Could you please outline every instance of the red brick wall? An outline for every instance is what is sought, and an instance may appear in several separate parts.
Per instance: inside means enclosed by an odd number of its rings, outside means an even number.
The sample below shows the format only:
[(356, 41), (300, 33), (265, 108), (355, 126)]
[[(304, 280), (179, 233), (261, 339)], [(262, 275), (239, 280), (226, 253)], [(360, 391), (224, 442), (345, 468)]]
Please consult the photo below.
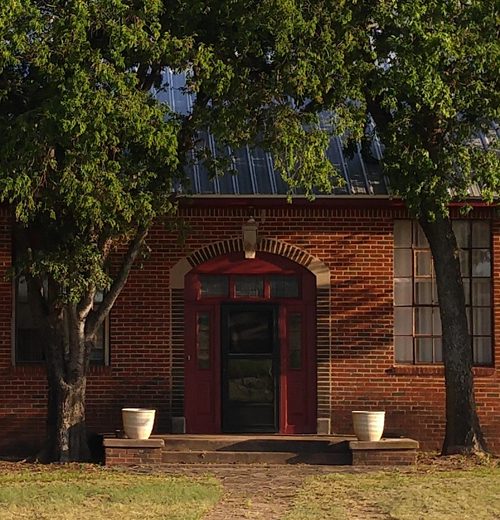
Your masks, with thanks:
[[(170, 305), (172, 291), (169, 284), (170, 269), (179, 260), (210, 244), (241, 236), (241, 226), (253, 213), (259, 225), (259, 237), (273, 239), (296, 246), (319, 259), (331, 270), (330, 317), (326, 316), (327, 333), (322, 332), (322, 339), (331, 351), (331, 361), (322, 357), (319, 361), (318, 399), (323, 409), (330, 410), (333, 432), (352, 433), (350, 410), (362, 408), (382, 408), (386, 410), (386, 432), (416, 438), (424, 448), (439, 448), (443, 435), (444, 393), (442, 371), (439, 367), (406, 367), (394, 365), (392, 331), (393, 320), (392, 293), (393, 217), (405, 215), (399, 209), (335, 209), (291, 206), (254, 212), (251, 208), (180, 209), (189, 227), (189, 235), (183, 244), (178, 242), (175, 234), (158, 225), (151, 233), (148, 241), (153, 251), (140, 268), (135, 269), (111, 316), (111, 363), (109, 367), (93, 367), (89, 377), (87, 410), (90, 429), (97, 431), (110, 431), (121, 428), (120, 409), (124, 406), (146, 406), (158, 409), (157, 431), (168, 431), (172, 407), (182, 406), (182, 396), (173, 395), (172, 388), (182, 388), (182, 327), (175, 323), (172, 334)], [(8, 447), (24, 448), (27, 442), (35, 442), (42, 434), (45, 403), (45, 383), (43, 369), (39, 367), (13, 367), (11, 359), (11, 283), (0, 279), (0, 452)], [(479, 413), (487, 440), (495, 451), (500, 452), (500, 381), (496, 370), (483, 368), (476, 371), (476, 389)], [(0, 229), (0, 268), (6, 268), (10, 262), (10, 241), (7, 217), (4, 213)], [(494, 284), (495, 323), (500, 325), (500, 286)], [(494, 258), (500, 258), (500, 221), (494, 224)], [(499, 279), (500, 261), (494, 270), (494, 279)], [(500, 348), (497, 344), (495, 358), (500, 360)]]

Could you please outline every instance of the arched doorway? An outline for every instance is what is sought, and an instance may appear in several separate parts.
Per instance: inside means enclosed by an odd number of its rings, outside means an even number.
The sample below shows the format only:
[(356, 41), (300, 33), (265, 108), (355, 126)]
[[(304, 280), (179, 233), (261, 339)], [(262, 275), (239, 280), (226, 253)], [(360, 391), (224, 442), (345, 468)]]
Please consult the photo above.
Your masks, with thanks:
[(260, 252), (257, 259), (245, 259), (243, 253), (234, 253), (211, 259), (190, 271), (185, 278), (185, 346), (184, 387), (186, 427), (188, 433), (252, 432), (311, 433), (316, 432), (316, 328), (315, 324), (316, 278), (309, 270), (292, 261), (274, 254)]

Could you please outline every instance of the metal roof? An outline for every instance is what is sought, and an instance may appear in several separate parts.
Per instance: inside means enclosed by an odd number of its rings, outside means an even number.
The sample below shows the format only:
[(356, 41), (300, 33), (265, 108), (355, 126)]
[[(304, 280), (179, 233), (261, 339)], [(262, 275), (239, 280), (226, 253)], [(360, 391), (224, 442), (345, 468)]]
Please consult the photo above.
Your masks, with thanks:
[[(212, 177), (202, 163), (193, 159), (192, 164), (186, 169), (190, 183), (190, 192), (195, 195), (268, 195), (283, 196), (289, 193), (288, 187), (274, 168), (271, 154), (259, 148), (246, 147), (236, 150), (225, 149), (226, 155), (232, 158), (232, 170), (238, 172)], [(336, 167), (345, 181), (344, 187), (334, 188), (333, 195), (388, 195), (388, 185), (377, 162), (382, 156), (382, 147), (375, 133), (370, 150), (375, 160), (367, 161), (363, 156), (360, 145), (350, 154), (345, 153), (341, 136), (333, 137), (326, 152), (329, 159)], [(163, 74), (163, 86), (154, 92), (156, 98), (168, 104), (172, 110), (183, 115), (190, 114), (195, 95), (185, 90), (185, 75), (166, 70)], [(201, 131), (199, 135), (201, 146), (206, 146), (212, 154), (216, 154), (216, 144), (213, 135)], [(328, 130), (326, 118), (322, 118), (324, 128)], [(300, 195), (300, 191), (294, 191), (295, 194)]]
[[(238, 172), (212, 177), (205, 166), (192, 155), (192, 163), (187, 169), (187, 174), (190, 181), (190, 195), (215, 195), (252, 196), (259, 195), (282, 196), (290, 194), (288, 187), (274, 168), (271, 154), (261, 149), (247, 146), (237, 150), (226, 149), (224, 154), (232, 159), (232, 171)], [(335, 188), (332, 195), (351, 196), (388, 196), (390, 192), (388, 180), (383, 174), (380, 165), (383, 148), (372, 126), (371, 146), (370, 153), (372, 159), (367, 159), (359, 144), (348, 154), (345, 150), (341, 136), (333, 136), (326, 152), (329, 159), (336, 167), (345, 181), (344, 186)], [(177, 74), (168, 69), (163, 72), (162, 86), (154, 92), (156, 98), (168, 104), (175, 112), (185, 115), (191, 112), (194, 100), (194, 94), (185, 90), (186, 81), (185, 74)], [(210, 149), (213, 156), (217, 154), (214, 136), (205, 132), (199, 132), (200, 146)], [(490, 141), (487, 135), (481, 134), (476, 139), (478, 145), (486, 149), (490, 146)], [(481, 196), (481, 190), (476, 184), (470, 187), (470, 196), (476, 198)], [(328, 117), (320, 117), (322, 127), (327, 130), (331, 129)], [(500, 127), (493, 123), (491, 131), (492, 136), (500, 137)], [(301, 195), (298, 190), (292, 194)], [(317, 195), (330, 195), (317, 192)]]

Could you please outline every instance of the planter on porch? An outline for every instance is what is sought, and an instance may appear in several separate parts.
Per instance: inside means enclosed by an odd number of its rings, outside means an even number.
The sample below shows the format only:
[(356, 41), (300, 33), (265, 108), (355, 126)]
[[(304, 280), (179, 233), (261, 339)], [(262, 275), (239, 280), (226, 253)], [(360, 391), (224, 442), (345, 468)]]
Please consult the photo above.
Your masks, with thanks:
[(139, 439), (143, 440), (149, 438), (153, 428), (155, 417), (155, 409), (133, 408), (123, 408), (122, 413), (123, 425), (126, 436), (130, 439)]
[(353, 426), (356, 437), (361, 441), (368, 441), (375, 442), (380, 440), (383, 434), (385, 418), (385, 411), (352, 411)]

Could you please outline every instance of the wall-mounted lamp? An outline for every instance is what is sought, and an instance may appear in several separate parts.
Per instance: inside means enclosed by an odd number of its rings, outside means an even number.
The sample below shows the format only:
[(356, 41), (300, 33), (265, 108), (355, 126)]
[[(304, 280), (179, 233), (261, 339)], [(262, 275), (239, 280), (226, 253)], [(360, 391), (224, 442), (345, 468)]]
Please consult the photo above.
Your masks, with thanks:
[(258, 225), (254, 219), (250, 218), (242, 227), (243, 237), (243, 244), (245, 256), (246, 259), (251, 259), (255, 258), (257, 241), (257, 233)]

